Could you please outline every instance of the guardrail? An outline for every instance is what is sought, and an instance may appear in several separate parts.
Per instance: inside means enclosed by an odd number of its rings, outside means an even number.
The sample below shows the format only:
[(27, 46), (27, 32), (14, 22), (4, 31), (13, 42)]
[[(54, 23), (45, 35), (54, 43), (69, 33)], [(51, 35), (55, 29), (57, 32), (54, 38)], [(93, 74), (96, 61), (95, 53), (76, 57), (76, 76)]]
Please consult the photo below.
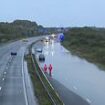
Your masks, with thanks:
[(32, 46), (41, 40), (37, 40), (36, 42), (32, 43), (30, 47), (29, 48), (29, 53), (31, 56), (34, 68), (36, 68), (37, 65), (38, 69), (36, 72), (36, 73), (40, 80), (42, 84), (50, 99), (53, 105), (64, 105), (64, 104), (57, 93), (54, 89), (52, 85), (50, 83), (43, 71), (42, 71), (36, 58), (34, 54), (32, 54)]

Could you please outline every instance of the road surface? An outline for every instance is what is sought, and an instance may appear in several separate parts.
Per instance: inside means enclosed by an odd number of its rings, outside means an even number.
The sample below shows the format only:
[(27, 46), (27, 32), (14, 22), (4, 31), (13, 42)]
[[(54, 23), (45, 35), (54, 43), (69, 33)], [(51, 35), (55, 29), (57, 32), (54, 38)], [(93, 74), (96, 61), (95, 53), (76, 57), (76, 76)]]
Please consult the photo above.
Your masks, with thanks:
[[(28, 64), (24, 63), (23, 59), (26, 47), (35, 40), (38, 38), (33, 38), (28, 40), (30, 41), (28, 42), (18, 41), (8, 44), (1, 46), (0, 47), (0, 105), (37, 105), (37, 101), (33, 95), (32, 84), (31, 84), (29, 76), (27, 70), (27, 65)], [(10, 55), (11, 51), (13, 52), (17, 52), (17, 56), (12, 56)]]
[[(89, 103), (78, 95), (69, 89), (60, 82), (56, 80), (58, 79), (54, 79), (54, 78), (49, 76), (48, 72), (48, 68), (47, 71), (46, 75), (48, 79), (56, 91), (57, 92), (64, 103), (66, 105), (89, 105)], [(51, 52), (52, 46), (48, 45), (43, 46), (43, 44), (39, 42), (40, 43), (38, 43), (33, 46), (33, 49), (39, 48), (44, 50), (43, 51), (42, 53), (44, 53), (45, 57), (45, 62), (39, 62), (40, 66), (43, 68), (45, 63), (46, 65), (47, 63), (47, 68), (50, 63), (52, 64), (52, 58), (54, 58), (54, 56), (52, 56), (53, 54), (50, 55), (49, 52)], [(37, 59), (40, 53), (39, 52), (35, 52)], [(53, 61), (56, 63), (56, 67), (59, 67), (59, 62)], [(66, 78), (66, 75), (65, 77), (61, 77), (59, 74), (59, 78)], [(53, 50), (57, 53), (61, 53), (56, 51), (58, 50)], [(56, 71), (58, 74), (60, 73)], [(46, 49), (43, 48), (46, 47)], [(57, 58), (55, 59), (60, 59), (58, 58)], [(57, 47), (56, 44), (55, 46)]]

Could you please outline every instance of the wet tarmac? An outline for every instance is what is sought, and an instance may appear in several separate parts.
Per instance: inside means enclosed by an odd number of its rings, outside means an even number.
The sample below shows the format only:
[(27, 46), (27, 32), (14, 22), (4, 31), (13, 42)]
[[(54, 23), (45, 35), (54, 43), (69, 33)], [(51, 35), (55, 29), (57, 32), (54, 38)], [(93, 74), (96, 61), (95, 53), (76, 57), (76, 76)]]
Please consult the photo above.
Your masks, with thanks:
[[(68, 96), (73, 93), (78, 96), (80, 96), (78, 99), (74, 98), (74, 100), (73, 99), (73, 97), (65, 98), (67, 99), (73, 104), (65, 104), (68, 105), (74, 105), (72, 102), (71, 100), (75, 101), (77, 101), (77, 102), (78, 104), (74, 104), (77, 105), (79, 105), (78, 100), (80, 97), (84, 100), (91, 105), (105, 105), (105, 72), (99, 68), (94, 64), (90, 63), (84, 59), (82, 59), (78, 57), (73, 55), (67, 50), (62, 46), (61, 47), (60, 43), (56, 43), (50, 44), (48, 43), (43, 46), (43, 53), (45, 56), (45, 62), (41, 63), (40, 64), (43, 69), (45, 63), (48, 67), (50, 63), (51, 65), (52, 63), (53, 69), (52, 74), (52, 78), (50, 78), (52, 84), (53, 84), (57, 91), (61, 92), (60, 94), (62, 98), (66, 96), (66, 95)], [(81, 104), (81, 105), (85, 105), (86, 104)], [(64, 102), (68, 102), (67, 100)], [(64, 91), (61, 90), (64, 89)], [(64, 95), (64, 96), (62, 95), (63, 93)]]

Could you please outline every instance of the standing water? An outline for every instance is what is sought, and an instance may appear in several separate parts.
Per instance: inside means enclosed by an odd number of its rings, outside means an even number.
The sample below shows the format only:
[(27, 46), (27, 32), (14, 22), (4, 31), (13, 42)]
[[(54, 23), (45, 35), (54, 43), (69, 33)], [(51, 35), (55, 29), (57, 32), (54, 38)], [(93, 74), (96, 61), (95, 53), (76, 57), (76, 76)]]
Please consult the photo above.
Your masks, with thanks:
[(87, 101), (91, 105), (105, 105), (105, 72), (101, 70), (94, 64), (90, 63), (84, 59), (82, 59), (78, 57), (73, 55), (67, 50), (59, 43), (54, 43), (52, 44), (46, 44), (43, 48), (43, 52), (45, 55), (46, 60), (45, 61), (44, 63), (41, 63), (41, 66), (44, 67), (44, 64), (48, 64), (46, 65), (52, 64), (53, 68), (52, 74), (52, 78), (53, 78), (58, 81), (65, 86), (65, 87), (74, 92), (80, 96)]

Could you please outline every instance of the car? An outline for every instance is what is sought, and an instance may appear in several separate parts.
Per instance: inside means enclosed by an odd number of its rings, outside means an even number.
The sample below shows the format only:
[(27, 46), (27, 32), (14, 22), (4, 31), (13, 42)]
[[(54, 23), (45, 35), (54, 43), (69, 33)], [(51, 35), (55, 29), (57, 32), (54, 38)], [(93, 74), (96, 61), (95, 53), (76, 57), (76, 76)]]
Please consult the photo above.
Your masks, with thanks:
[(52, 38), (50, 39), (54, 39), (58, 37), (57, 36), (56, 34), (52, 34), (50, 37)]
[(16, 56), (17, 54), (17, 52), (11, 52), (11, 56)]
[(39, 57), (39, 61), (45, 61), (45, 57), (44, 54), (40, 54)]
[(23, 42), (28, 42), (28, 39), (22, 39)]
[(42, 49), (40, 48), (36, 48), (36, 50), (34, 51), (41, 53), (42, 53)]
[(45, 37), (43, 41), (46, 42), (50, 42), (50, 38), (49, 37)]

